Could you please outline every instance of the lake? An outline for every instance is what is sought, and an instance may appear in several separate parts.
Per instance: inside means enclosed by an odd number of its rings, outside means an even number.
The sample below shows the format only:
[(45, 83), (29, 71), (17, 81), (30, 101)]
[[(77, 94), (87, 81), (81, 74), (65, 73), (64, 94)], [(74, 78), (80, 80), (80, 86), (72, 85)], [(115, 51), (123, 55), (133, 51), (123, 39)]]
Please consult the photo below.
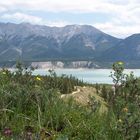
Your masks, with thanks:
[[(93, 83), (101, 83), (112, 84), (112, 80), (109, 76), (112, 70), (110, 69), (57, 69), (53, 70), (55, 71), (58, 76), (59, 74), (59, 76), (63, 74), (70, 75), (77, 77), (79, 79), (83, 80), (84, 82)], [(33, 75), (45, 75), (49, 74), (48, 70), (44, 69), (36, 69), (33, 73)], [(135, 76), (136, 76), (140, 77), (140, 69), (127, 69), (123, 72), (128, 74), (133, 71)]]

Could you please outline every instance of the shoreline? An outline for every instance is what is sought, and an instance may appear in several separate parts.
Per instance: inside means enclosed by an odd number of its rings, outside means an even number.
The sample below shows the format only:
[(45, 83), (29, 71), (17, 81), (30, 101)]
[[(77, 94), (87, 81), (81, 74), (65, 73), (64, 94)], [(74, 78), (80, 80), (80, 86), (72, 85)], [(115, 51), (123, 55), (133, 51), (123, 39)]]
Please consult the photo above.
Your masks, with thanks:
[[(48, 70), (46, 71), (51, 70), (55, 70), (53, 71), (58, 70), (71, 70), (69, 71), (76, 70), (82, 70), (82, 71), (86, 70), (90, 71), (91, 70), (95, 71), (98, 70), (107, 70), (114, 71), (110, 68), (80, 68), (82, 67), (76, 68), (61, 68), (57, 67), (59, 68), (55, 68), (49, 67), (51, 68), (46, 67), (48, 68), (36, 68), (32, 71), (39, 70)], [(11, 70), (15, 70), (17, 68), (9, 67), (0, 67), (0, 70), (5, 69)], [(140, 70), (140, 68), (138, 69), (137, 67), (136, 69), (134, 68), (135, 69), (130, 68), (126, 68), (125, 70), (124, 68), (124, 73), (127, 69), (127, 71), (130, 71), (133, 70), (131, 71), (136, 70), (134, 71)]]

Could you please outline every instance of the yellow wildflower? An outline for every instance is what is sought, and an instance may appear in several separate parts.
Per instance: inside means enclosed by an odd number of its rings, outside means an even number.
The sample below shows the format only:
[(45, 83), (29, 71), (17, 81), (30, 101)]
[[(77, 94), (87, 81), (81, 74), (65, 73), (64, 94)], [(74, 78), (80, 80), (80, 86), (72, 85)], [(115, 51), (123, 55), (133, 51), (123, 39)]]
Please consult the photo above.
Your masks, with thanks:
[(123, 107), (123, 112), (128, 112), (128, 108), (126, 106), (124, 109)]
[(122, 123), (122, 120), (120, 119), (117, 121), (120, 123)]
[(40, 77), (36, 77), (36, 80), (41, 81), (41, 78)]
[(118, 65), (123, 65), (123, 62), (120, 61), (116, 63), (120, 64)]

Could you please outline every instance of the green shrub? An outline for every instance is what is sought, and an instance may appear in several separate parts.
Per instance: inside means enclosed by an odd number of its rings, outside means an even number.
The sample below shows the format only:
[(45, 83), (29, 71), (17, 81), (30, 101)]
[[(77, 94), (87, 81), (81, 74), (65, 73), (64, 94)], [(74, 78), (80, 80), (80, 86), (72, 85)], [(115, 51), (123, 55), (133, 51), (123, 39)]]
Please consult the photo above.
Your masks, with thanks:
[(113, 71), (110, 76), (113, 78), (115, 90), (111, 89), (111, 86), (107, 85), (98, 85), (94, 86), (98, 89), (98, 94), (104, 98), (108, 105), (108, 111), (104, 113), (99, 113), (98, 107), (99, 109), (100, 104), (95, 104), (95, 99), (91, 98), (90, 102), (94, 106), (91, 108), (87, 108), (79, 105), (72, 99), (65, 101), (59, 97), (61, 93), (66, 94), (71, 92), (75, 90), (75, 86), (82, 86), (88, 85), (71, 76), (67, 76), (63, 75), (59, 77), (52, 71), (50, 71), (50, 75), (44, 76), (32, 76), (32, 69), (26, 68), (19, 64), (18, 65), (17, 70), (13, 73), (5, 69), (0, 71), (0, 138), (3, 138), (5, 140), (11, 140), (13, 137), (13, 140), (25, 139), (42, 140), (48, 139), (65, 140), (139, 140), (140, 136), (140, 79), (135, 77), (132, 73), (128, 75), (123, 73), (124, 67), (124, 63), (116, 62), (113, 66)]

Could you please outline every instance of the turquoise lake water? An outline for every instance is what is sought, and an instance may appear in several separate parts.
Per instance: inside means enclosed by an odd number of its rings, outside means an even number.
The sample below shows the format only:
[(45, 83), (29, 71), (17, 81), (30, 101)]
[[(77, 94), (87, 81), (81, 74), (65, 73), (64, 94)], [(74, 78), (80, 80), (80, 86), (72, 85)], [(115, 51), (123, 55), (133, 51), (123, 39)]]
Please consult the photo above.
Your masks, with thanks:
[[(77, 77), (77, 78), (89, 83), (101, 83), (112, 84), (112, 80), (110, 76), (112, 70), (110, 69), (54, 69), (54, 70), (58, 76), (59, 75), (65, 74), (68, 75), (72, 75), (76, 77)], [(34, 75), (45, 75), (49, 74), (48, 70), (42, 69), (38, 69), (33, 72)], [(140, 77), (140, 69), (128, 69), (123, 72), (128, 74), (132, 71), (133, 71), (135, 76)]]

